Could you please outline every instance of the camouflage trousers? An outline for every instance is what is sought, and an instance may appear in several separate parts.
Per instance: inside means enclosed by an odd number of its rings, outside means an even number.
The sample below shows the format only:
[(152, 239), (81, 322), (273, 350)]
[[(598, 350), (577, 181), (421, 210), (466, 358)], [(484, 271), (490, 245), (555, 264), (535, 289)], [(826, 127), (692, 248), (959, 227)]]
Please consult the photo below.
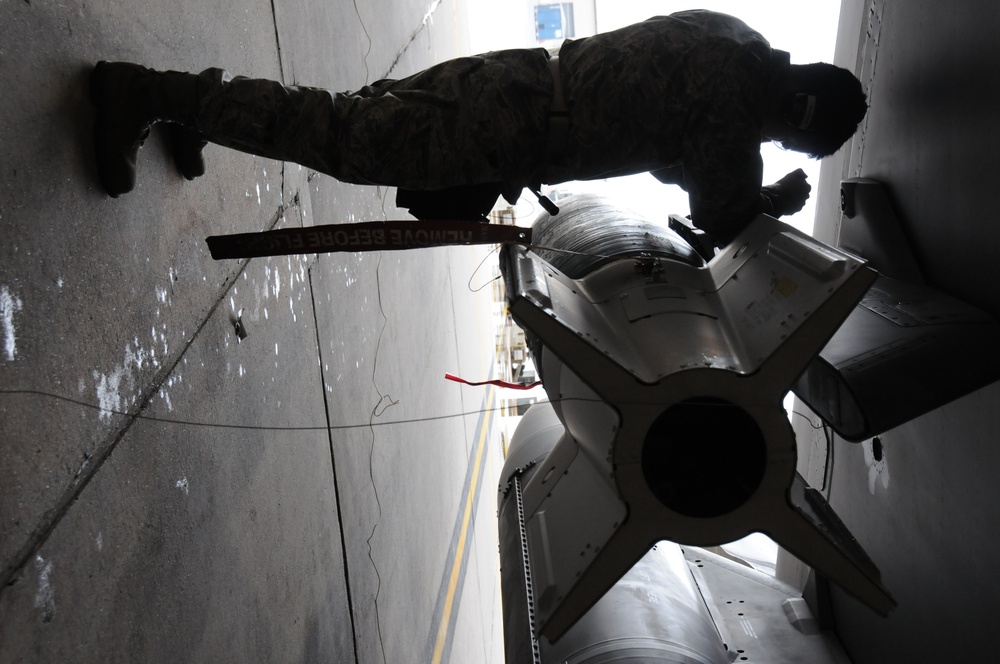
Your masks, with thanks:
[(547, 65), (548, 55), (543, 49), (518, 49), (450, 60), (403, 79), (378, 81), (355, 92), (334, 93), (317, 88), (286, 86), (274, 81), (231, 76), (221, 69), (208, 69), (199, 76), (200, 105), (190, 125), (211, 142), (264, 157), (294, 162), (349, 183), (394, 186), (430, 191), (450, 186), (494, 182), (526, 184), (534, 178), (544, 157), (545, 136), (553, 91), (552, 77)]

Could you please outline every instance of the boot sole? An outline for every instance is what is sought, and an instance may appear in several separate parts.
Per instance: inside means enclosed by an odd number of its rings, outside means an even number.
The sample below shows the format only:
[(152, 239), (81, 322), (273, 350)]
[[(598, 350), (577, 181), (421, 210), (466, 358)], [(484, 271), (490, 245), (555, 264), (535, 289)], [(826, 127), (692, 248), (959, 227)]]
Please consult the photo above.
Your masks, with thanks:
[(134, 189), (135, 182), (134, 177), (121, 179), (121, 173), (116, 177), (108, 172), (114, 172), (114, 159), (107, 160), (106, 151), (101, 149), (101, 145), (108, 140), (106, 136), (102, 135), (102, 117), (104, 113), (106, 94), (108, 86), (108, 74), (109, 63), (105, 61), (98, 61), (91, 73), (89, 83), (89, 95), (91, 104), (97, 109), (93, 135), (98, 165), (98, 175), (105, 192), (113, 199)]

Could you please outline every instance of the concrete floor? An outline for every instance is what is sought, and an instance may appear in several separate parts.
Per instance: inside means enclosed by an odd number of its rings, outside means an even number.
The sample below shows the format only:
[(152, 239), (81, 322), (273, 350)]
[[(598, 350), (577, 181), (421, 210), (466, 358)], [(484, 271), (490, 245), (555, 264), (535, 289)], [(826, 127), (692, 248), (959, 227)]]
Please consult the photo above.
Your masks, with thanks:
[[(494, 353), (490, 288), (474, 294), (467, 285), (488, 250), (476, 248), (214, 262), (204, 245), (205, 236), (280, 227), (401, 217), (392, 191), (346, 186), (298, 167), (209, 147), (209, 174), (191, 183), (176, 174), (158, 131), (141, 151), (138, 188), (117, 200), (105, 197), (96, 181), (90, 137), (93, 115), (87, 100), (87, 73), (97, 59), (123, 59), (191, 72), (218, 65), (235, 73), (342, 90), (413, 71), (470, 50), (466, 1), (333, 1), (139, 3), (2, 3), (0, 13), (0, 143), (6, 147), (0, 175), (0, 303), (4, 344), (0, 359), (0, 562), (0, 661), (176, 661), (501, 662), (494, 487), (502, 458), (494, 418), (481, 416), (493, 393), (444, 381), (444, 372), (485, 379)], [(241, 309), (249, 336), (239, 343), (232, 325)]]

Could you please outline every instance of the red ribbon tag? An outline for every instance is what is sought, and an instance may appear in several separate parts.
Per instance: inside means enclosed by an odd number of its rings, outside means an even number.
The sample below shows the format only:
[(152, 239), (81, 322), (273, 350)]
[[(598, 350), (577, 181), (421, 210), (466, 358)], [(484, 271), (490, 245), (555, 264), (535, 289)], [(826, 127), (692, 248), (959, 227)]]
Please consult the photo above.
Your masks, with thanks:
[(445, 379), (472, 386), (493, 385), (512, 389), (523, 390), (528, 390), (533, 388), (542, 384), (540, 380), (533, 383), (529, 384), (513, 383), (497, 379), (478, 382), (472, 382), (449, 373), (445, 373)]

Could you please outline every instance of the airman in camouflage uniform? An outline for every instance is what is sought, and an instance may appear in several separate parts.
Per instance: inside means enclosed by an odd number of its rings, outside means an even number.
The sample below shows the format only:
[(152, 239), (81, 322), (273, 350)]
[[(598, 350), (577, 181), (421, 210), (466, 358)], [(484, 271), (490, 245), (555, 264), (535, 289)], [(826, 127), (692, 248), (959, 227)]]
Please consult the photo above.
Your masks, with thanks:
[[(160, 73), (125, 63), (100, 63), (92, 76), (92, 98), (98, 107), (97, 150), (102, 180), (112, 196), (132, 189), (138, 126), (165, 119), (200, 133), (207, 141), (267, 157), (299, 163), (347, 182), (426, 190), (486, 183), (503, 183), (505, 196), (526, 186), (650, 171), (663, 181), (681, 185), (690, 193), (693, 222), (726, 241), (761, 211), (777, 215), (800, 209), (810, 189), (803, 178), (787, 176), (776, 186), (761, 188), (762, 166), (759, 151), (761, 140), (796, 138), (785, 122), (804, 131), (812, 120), (816, 97), (792, 110), (792, 95), (788, 53), (773, 50), (762, 36), (734, 17), (699, 10), (658, 17), (615, 31), (565, 42), (558, 53), (558, 67), (545, 49), (509, 50), (451, 60), (404, 79), (380, 81), (354, 92), (340, 93), (239, 77), (212, 68), (198, 76), (173, 72)], [(852, 109), (848, 132), (833, 149), (848, 138), (867, 110), (859, 83), (847, 72), (862, 101)], [(198, 150), (182, 140), (174, 144), (179, 164)]]
[(759, 212), (763, 168), (760, 153), (763, 115), (769, 103), (769, 90), (787, 75), (789, 54), (772, 50), (767, 41), (736, 18), (705, 11), (691, 11), (652, 19), (608, 33), (563, 44), (559, 57), (570, 114), (570, 133), (562, 168), (552, 169), (552, 180), (601, 178), (648, 171), (666, 181), (682, 185), (689, 193), (692, 217), (700, 227), (716, 229), (738, 220), (752, 219)]

